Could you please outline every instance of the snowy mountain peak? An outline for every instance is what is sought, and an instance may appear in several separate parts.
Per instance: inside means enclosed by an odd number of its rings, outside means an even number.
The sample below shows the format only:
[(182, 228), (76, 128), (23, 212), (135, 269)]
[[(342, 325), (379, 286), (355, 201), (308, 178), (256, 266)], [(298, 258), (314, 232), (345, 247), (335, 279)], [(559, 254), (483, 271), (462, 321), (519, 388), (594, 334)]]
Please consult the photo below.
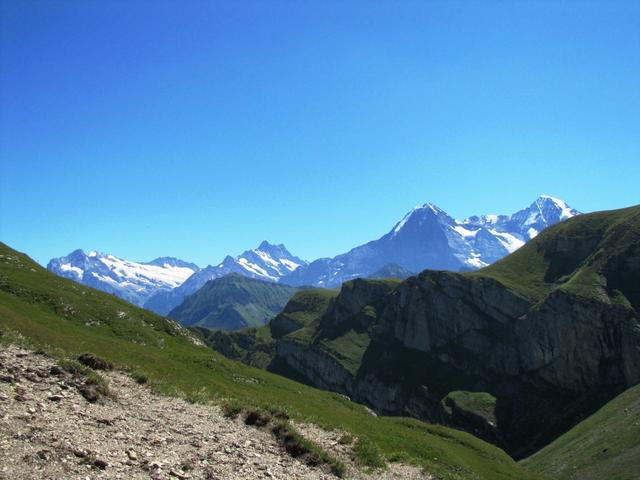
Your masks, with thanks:
[[(287, 259), (293, 259), (293, 256), (287, 249), (283, 244), (272, 244), (265, 240), (257, 248), (251, 251), (258, 253), (259, 252), (263, 253), (276, 260)], [(301, 261), (300, 264), (305, 263)]]
[(149, 265), (154, 265), (162, 267), (184, 267), (189, 268), (194, 271), (198, 271), (200, 268), (196, 264), (184, 261), (174, 257), (159, 257), (147, 263)]
[(449, 220), (449, 216), (441, 209), (436, 205), (432, 203), (424, 203), (426, 204), (419, 205), (415, 207), (405, 215), (401, 221), (396, 224), (390, 233), (395, 236), (408, 225), (413, 224), (421, 224), (429, 217), (443, 217)]
[(274, 245), (265, 240), (257, 248), (244, 252), (235, 259), (240, 263), (244, 269), (257, 276), (276, 281), (284, 275), (289, 273), (300, 267), (307, 264), (305, 261), (292, 255), (283, 244)]
[(514, 213), (510, 218), (511, 228), (516, 229), (521, 233), (524, 239), (528, 240), (535, 237), (540, 232), (549, 226), (566, 219), (579, 215), (580, 212), (572, 208), (564, 201), (556, 197), (548, 195), (541, 195), (527, 208)]
[(423, 209), (427, 209), (429, 210), (433, 213), (437, 215), (443, 214), (448, 215), (443, 210), (436, 205), (432, 203), (427, 203), (423, 205)]
[(248, 277), (277, 282), (286, 275), (290, 274), (302, 266), (306, 266), (307, 262), (293, 255), (281, 244), (275, 245), (263, 240), (257, 248), (246, 251), (235, 257), (227, 256), (218, 264), (214, 266), (209, 266), (197, 272), (182, 285), (168, 292), (159, 292), (148, 300), (144, 307), (161, 314), (166, 314), (181, 303), (185, 297), (194, 293), (208, 281), (234, 273)]
[(263, 240), (257, 248), (256, 250), (268, 251), (276, 249), (281, 250), (286, 250), (285, 246), (282, 244), (272, 244), (266, 240)]
[(396, 264), (409, 271), (418, 272), (427, 268), (449, 270), (470, 270), (484, 267), (515, 251), (544, 229), (558, 222), (579, 214), (562, 200), (548, 195), (542, 195), (528, 207), (510, 215), (489, 214), (469, 217), (463, 220), (455, 220), (444, 211), (432, 203), (426, 203), (413, 208), (385, 235), (333, 258), (319, 259), (305, 267), (300, 268), (281, 281), (293, 285), (313, 285), (325, 287), (335, 287), (352, 278), (366, 276), (390, 263)]
[(110, 254), (103, 254), (96, 251), (91, 251), (86, 255), (83, 250), (78, 249), (66, 256), (52, 259), (48, 264), (47, 268), (58, 275), (118, 296), (130, 302), (141, 306), (150, 296), (160, 290), (168, 290), (179, 286), (199, 268), (195, 265), (172, 257), (162, 257), (148, 263), (135, 262), (122, 259)]
[(547, 208), (547, 209), (552, 208), (560, 212), (560, 217), (562, 220), (570, 218), (580, 213), (573, 209), (565, 202), (565, 201), (555, 197), (543, 194), (535, 202), (541, 210)]

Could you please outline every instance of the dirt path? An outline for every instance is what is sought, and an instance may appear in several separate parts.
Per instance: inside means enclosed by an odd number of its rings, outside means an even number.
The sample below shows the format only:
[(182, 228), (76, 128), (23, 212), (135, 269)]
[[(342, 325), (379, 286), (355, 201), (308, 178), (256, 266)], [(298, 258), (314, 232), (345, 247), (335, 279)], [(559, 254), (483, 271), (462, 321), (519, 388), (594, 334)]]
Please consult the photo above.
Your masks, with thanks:
[[(89, 403), (80, 393), (69, 377), (58, 369), (53, 359), (11, 346), (0, 349), (0, 450), (2, 458), (0, 465), (0, 480), (43, 479), (261, 479), (335, 479), (333, 475), (321, 468), (308, 466), (288, 456), (269, 432), (245, 425), (242, 421), (227, 419), (218, 407), (192, 404), (180, 399), (156, 395), (123, 374), (115, 372), (101, 372), (115, 397), (102, 403)], [(420, 478), (420, 471), (396, 465), (381, 474), (365, 475), (351, 468), (349, 476), (360, 478)], [(316, 441), (348, 461), (348, 455), (343, 446), (338, 447), (331, 433), (303, 426)]]

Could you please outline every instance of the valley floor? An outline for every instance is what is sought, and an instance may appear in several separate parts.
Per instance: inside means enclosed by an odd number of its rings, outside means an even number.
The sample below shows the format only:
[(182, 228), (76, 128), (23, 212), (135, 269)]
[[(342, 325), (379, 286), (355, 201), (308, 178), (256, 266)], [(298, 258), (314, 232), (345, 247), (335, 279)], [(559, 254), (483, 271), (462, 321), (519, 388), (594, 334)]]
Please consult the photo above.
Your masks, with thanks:
[[(288, 455), (269, 432), (246, 425), (240, 420), (225, 417), (219, 407), (190, 403), (178, 398), (159, 396), (122, 373), (114, 372), (100, 373), (108, 382), (112, 396), (99, 403), (89, 403), (67, 379), (56, 371), (56, 363), (52, 358), (12, 346), (0, 350), (0, 449), (2, 456), (0, 467), (0, 480), (43, 479), (266, 479), (329, 479), (335, 477), (323, 469), (306, 465)], [(357, 479), (400, 478), (406, 479), (429, 478), (413, 467), (393, 463), (388, 470), (367, 475), (356, 469), (350, 458), (350, 447), (337, 443), (341, 432), (326, 432), (309, 425), (296, 425), (300, 431), (348, 464), (348, 477)]]

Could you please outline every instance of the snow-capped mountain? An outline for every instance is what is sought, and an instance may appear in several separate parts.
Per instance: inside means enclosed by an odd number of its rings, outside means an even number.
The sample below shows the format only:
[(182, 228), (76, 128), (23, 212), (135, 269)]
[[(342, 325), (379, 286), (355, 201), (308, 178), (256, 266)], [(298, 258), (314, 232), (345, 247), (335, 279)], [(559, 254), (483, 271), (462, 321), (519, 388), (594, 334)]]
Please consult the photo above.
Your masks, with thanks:
[(256, 249), (248, 250), (235, 257), (227, 256), (220, 264), (204, 268), (197, 272), (179, 287), (169, 291), (161, 291), (152, 296), (143, 306), (148, 309), (163, 315), (167, 314), (181, 303), (188, 296), (200, 289), (207, 281), (215, 279), (231, 273), (236, 273), (248, 277), (277, 282), (282, 278), (290, 274), (299, 268), (307, 265), (307, 262), (291, 254), (284, 245), (274, 245), (264, 240)]
[(92, 251), (87, 254), (82, 250), (75, 250), (67, 256), (53, 259), (48, 263), (47, 269), (63, 277), (69, 278), (83, 284), (118, 296), (134, 304), (141, 306), (156, 292), (170, 290), (179, 286), (195, 272), (199, 270), (199, 266), (171, 257), (162, 257), (149, 262), (136, 262), (125, 260), (109, 254), (104, 254)]
[(347, 280), (357, 277), (365, 277), (391, 263), (413, 272), (418, 272), (427, 268), (457, 271), (476, 269), (490, 264), (514, 251), (549, 226), (579, 214), (562, 200), (543, 194), (528, 207), (510, 215), (489, 215), (475, 216), (462, 220), (454, 219), (441, 209), (430, 203), (415, 207), (384, 236), (333, 258), (325, 258), (314, 261), (285, 277), (282, 281), (292, 285), (313, 285), (325, 287), (335, 287)]
[(514, 251), (549, 226), (579, 214), (562, 200), (543, 194), (528, 207), (510, 215), (491, 215), (473, 216), (463, 220), (454, 219), (441, 209), (430, 203), (415, 207), (385, 235), (333, 258), (322, 258), (309, 263), (293, 255), (282, 245), (273, 245), (265, 241), (256, 248), (234, 257), (228, 256), (219, 264), (200, 269), (196, 265), (171, 257), (162, 257), (146, 263), (128, 261), (111, 255), (76, 250), (67, 256), (51, 260), (47, 268), (57, 274), (115, 295), (161, 314), (166, 314), (210, 280), (232, 273), (296, 286), (311, 285), (333, 288), (354, 277), (368, 277), (392, 264), (397, 271), (418, 272), (427, 268), (456, 271), (476, 269), (490, 264)]

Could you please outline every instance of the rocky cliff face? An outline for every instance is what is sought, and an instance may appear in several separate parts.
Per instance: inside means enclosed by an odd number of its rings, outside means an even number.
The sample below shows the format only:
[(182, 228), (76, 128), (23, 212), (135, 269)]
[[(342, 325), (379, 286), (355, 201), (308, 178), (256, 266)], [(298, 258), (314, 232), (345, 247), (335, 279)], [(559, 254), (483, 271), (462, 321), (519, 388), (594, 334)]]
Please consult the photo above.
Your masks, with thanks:
[[(395, 285), (362, 280), (347, 283), (325, 313), (309, 341), (286, 335), (277, 343), (277, 357), (315, 386), (343, 393), (385, 414), (408, 415), (431, 421), (449, 421), (440, 401), (451, 391), (487, 392), (496, 397), (496, 431), (493, 439), (516, 456), (522, 456), (554, 438), (621, 391), (640, 382), (640, 328), (638, 310), (640, 211), (637, 207), (617, 216), (584, 216), (553, 229), (492, 270), (469, 274), (428, 271)], [(363, 352), (352, 353), (350, 339), (365, 336), (369, 339)], [(354, 369), (353, 358), (361, 359)]]
[[(498, 398), (498, 427), (505, 446), (518, 456), (555, 436), (598, 405), (626, 387), (640, 382), (640, 329), (635, 312), (624, 306), (598, 300), (583, 300), (562, 292), (555, 292), (543, 302), (535, 305), (505, 289), (492, 279), (471, 280), (462, 276), (439, 272), (431, 272), (404, 283), (385, 297), (387, 305), (372, 326), (372, 340), (356, 374), (350, 372), (336, 355), (328, 353), (316, 343), (308, 344), (283, 338), (277, 343), (277, 356), (316, 387), (340, 392), (369, 405), (382, 414), (408, 415), (431, 421), (447, 421), (439, 401), (452, 390), (488, 391)], [(357, 287), (344, 289), (325, 316), (325, 328), (335, 327), (336, 322), (356, 321), (361, 327), (361, 318), (373, 318), (361, 313), (376, 293), (375, 287), (365, 293), (367, 282), (359, 281)]]

